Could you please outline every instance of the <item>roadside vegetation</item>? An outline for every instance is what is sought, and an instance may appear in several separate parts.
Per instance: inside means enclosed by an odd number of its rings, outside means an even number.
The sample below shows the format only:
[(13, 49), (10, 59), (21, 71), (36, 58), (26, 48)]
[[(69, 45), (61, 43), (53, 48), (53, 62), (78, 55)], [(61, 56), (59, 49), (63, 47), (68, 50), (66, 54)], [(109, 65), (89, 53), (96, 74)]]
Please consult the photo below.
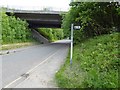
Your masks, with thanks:
[(0, 33), (1, 39), (0, 38), (2, 46), (2, 48), (0, 49), (5, 50), (10, 49), (23, 47), (33, 45), (37, 43), (35, 42), (37, 41), (33, 40), (30, 29), (28, 28), (28, 24), (27, 22), (20, 19), (21, 18), (16, 18), (11, 12), (11, 16), (9, 16), (5, 13), (5, 9), (3, 8), (1, 8), (0, 13), (1, 20), (0, 23), (0, 29), (1, 35)]
[(120, 35), (119, 30), (120, 32), (120, 22), (119, 24), (120, 18), (120, 5), (116, 2), (103, 2), (105, 3), (99, 2), (72, 2), (70, 5), (71, 7), (69, 11), (66, 15), (63, 16), (63, 22), (62, 26), (64, 34), (64, 37), (70, 37), (70, 27), (71, 23), (76, 23), (80, 25), (81, 29), (77, 31), (74, 31), (74, 39), (73, 64), (71, 69), (70, 66), (69, 62), (70, 58), (68, 54), (68, 56), (66, 62), (56, 74), (56, 81), (59, 87), (66, 88), (117, 88), (119, 87), (119, 83), (118, 70), (120, 67), (119, 48), (119, 39), (118, 39)]
[(58, 40), (63, 39), (64, 35), (63, 33), (63, 29), (59, 28), (39, 28), (38, 30), (41, 35), (42, 35), (52, 42), (53, 41), (54, 41)]
[(24, 47), (31, 46), (39, 44), (39, 43), (35, 41), (36, 42), (25, 42), (21, 43), (23, 42), (17, 43), (7, 44), (3, 44), (1, 47), (2, 50), (7, 50), (19, 48)]
[(17, 18), (14, 16), (10, 16), (6, 15), (4, 11), (2, 13), (2, 26), (1, 24), (2, 28), (2, 44), (16, 43), (23, 42), (28, 42), (32, 40), (31, 37), (30, 29), (28, 27), (28, 23), (27, 22), (20, 19), (21, 18)]
[(69, 61), (70, 59), (69, 55), (65, 63), (62, 67), (59, 72), (58, 71), (56, 75), (58, 86), (59, 86), (63, 88), (89, 88), (87, 87), (96, 88), (118, 88), (118, 73), (119, 75), (118, 69), (120, 65), (119, 62), (118, 47), (119, 42), (118, 41), (118, 35), (120, 35), (119, 33), (112, 33), (114, 34), (100, 36), (92, 38), (89, 39), (77, 45), (76, 44), (74, 48), (73, 63), (71, 70), (70, 67)]

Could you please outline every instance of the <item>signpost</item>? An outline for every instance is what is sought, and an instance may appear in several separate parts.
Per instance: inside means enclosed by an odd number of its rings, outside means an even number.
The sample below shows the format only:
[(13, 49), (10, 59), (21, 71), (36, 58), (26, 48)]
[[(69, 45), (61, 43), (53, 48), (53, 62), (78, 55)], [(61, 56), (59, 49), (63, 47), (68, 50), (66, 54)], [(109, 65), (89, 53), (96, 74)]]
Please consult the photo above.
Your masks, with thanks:
[(72, 68), (72, 63), (73, 51), (73, 30), (80, 30), (80, 26), (76, 25), (75, 27), (74, 24), (71, 24), (71, 46), (70, 59), (70, 65)]
[(71, 46), (70, 59), (70, 66), (72, 66), (72, 61), (73, 49), (73, 24), (71, 24)]

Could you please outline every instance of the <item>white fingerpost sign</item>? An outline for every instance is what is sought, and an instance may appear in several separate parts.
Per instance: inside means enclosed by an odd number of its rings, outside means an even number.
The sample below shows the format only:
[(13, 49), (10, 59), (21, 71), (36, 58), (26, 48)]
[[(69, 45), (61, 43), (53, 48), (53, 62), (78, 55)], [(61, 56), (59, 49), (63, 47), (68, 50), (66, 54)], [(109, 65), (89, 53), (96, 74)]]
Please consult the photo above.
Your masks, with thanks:
[(80, 30), (80, 26), (74, 26), (74, 30)]

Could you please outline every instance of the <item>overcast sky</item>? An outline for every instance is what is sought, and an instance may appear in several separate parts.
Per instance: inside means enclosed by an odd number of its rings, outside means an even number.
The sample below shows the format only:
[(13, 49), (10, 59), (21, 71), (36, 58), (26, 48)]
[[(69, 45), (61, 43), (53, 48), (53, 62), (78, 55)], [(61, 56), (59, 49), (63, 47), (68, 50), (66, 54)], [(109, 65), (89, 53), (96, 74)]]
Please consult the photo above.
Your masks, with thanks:
[(68, 10), (69, 6), (69, 4), (71, 0), (0, 0), (0, 6), (3, 6), (11, 8), (25, 9), (26, 11), (26, 9), (29, 10), (34, 9), (38, 9), (39, 10), (42, 6), (42, 8), (49, 7), (53, 8), (57, 10), (57, 9), (64, 10), (64, 11)]

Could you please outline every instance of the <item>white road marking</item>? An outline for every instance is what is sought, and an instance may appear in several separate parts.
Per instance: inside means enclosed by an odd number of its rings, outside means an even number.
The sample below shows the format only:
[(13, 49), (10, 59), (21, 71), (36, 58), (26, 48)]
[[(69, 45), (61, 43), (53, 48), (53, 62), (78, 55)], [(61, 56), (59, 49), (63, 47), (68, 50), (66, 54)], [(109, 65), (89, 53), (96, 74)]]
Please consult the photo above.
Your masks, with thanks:
[(26, 74), (29, 74), (30, 73), (38, 67), (45, 62), (51, 57), (55, 55), (55, 54), (61, 49), (57, 50), (58, 51), (54, 53), (47, 58), (39, 64), (27, 72)]
[[(55, 55), (59, 50), (62, 50), (60, 49), (56, 51), (56, 52), (49, 56), (43, 61), (33, 68), (29, 70), (26, 74), (28, 74), (34, 70), (38, 67), (45, 62), (51, 57)], [(3, 88), (7, 88), (13, 84), (17, 81), (21, 79), (22, 77), (21, 75), (20, 77), (10, 83)]]
[(10, 83), (3, 88), (5, 88), (9, 87), (11, 85), (22, 78), (23, 77), (20, 77)]

